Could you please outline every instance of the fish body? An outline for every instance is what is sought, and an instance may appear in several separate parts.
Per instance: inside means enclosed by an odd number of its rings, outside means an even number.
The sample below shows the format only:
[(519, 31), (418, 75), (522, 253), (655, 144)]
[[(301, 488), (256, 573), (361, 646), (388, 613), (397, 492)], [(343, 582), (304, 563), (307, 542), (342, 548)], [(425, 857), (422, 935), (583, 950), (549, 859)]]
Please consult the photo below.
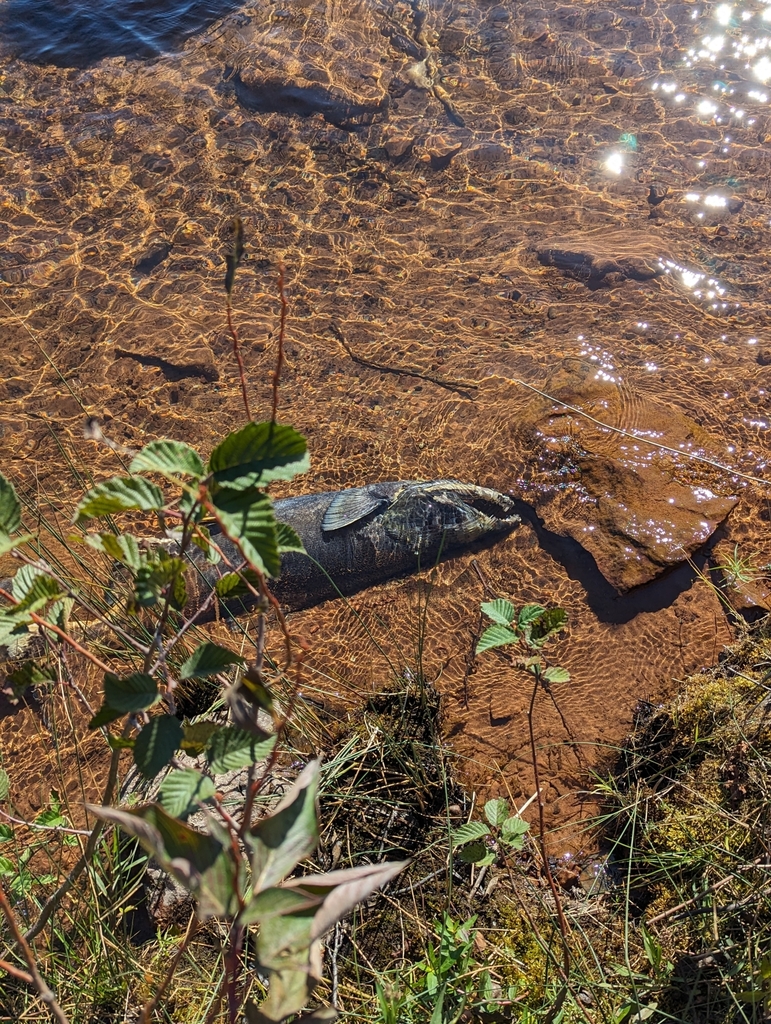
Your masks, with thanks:
[[(507, 534), (519, 523), (511, 498), (493, 490), (448, 479), (426, 482), (396, 481), (368, 485), (363, 487), (278, 500), (274, 504), (276, 519), (292, 527), (299, 535), (307, 553), (287, 552), (282, 555), (282, 574), (269, 585), (281, 604), (291, 609), (303, 608), (340, 595), (349, 595), (374, 584), (430, 566), (460, 548)], [(222, 566), (208, 564), (197, 549), (189, 557), (195, 562), (198, 597), (202, 597), (223, 573)], [(212, 537), (232, 565), (243, 561), (235, 545), (226, 537), (213, 531)], [(248, 604), (246, 598), (233, 604)]]

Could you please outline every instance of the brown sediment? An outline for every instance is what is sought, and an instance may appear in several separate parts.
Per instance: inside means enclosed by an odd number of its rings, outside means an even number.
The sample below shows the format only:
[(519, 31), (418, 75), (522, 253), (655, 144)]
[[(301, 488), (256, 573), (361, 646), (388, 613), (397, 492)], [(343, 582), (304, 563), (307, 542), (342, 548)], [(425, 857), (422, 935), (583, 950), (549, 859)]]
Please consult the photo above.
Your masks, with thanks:
[[(146, 62), (108, 60), (82, 73), (0, 58), (0, 304), (2, 465), (29, 501), (62, 528), (85, 483), (86, 466), (99, 476), (121, 470), (116, 458), (80, 435), (85, 414), (101, 417), (114, 441), (135, 448), (158, 436), (178, 437), (206, 452), (242, 420), (240, 386), (225, 322), (224, 259), (232, 216), (243, 218), (248, 251), (232, 296), (254, 415), (269, 417), (279, 304), (276, 280), (283, 259), (289, 308), (280, 409), (308, 437), (313, 470), (276, 495), (334, 489), (380, 480), (458, 478), (522, 496), (537, 511), (516, 536), (476, 557), (496, 594), (566, 607), (571, 627), (553, 657), (573, 674), (571, 684), (539, 699), (537, 733), (552, 822), (568, 819), (580, 806), (578, 770), (625, 733), (637, 698), (656, 699), (686, 673), (714, 661), (729, 634), (719, 600), (689, 566), (678, 566), (678, 545), (701, 565), (699, 546), (716, 523), (764, 566), (771, 558), (769, 490), (706, 465), (651, 452), (506, 382), (517, 378), (595, 412), (598, 420), (662, 439), (754, 477), (768, 476), (768, 334), (765, 292), (771, 247), (766, 108), (743, 95), (744, 118), (727, 124), (696, 114), (706, 69), (680, 65), (697, 29), (691, 17), (630, 3), (579, 3), (549, 11), (458, 2), (429, 6), (421, 23), (401, 5), (308, 3), (283, 11), (249, 7), (188, 41), (183, 51)], [(310, 689), (351, 702), (395, 672), (415, 669), (416, 650), (443, 695), (445, 729), (473, 784), (530, 797), (524, 709), (529, 680), (492, 653), (467, 670), (480, 601), (489, 597), (463, 557), (440, 567), (423, 626), (414, 582), (386, 584), (347, 604), (333, 603), (294, 618), (312, 645)], [(20, 759), (37, 726), (29, 708), (2, 720), (0, 743)], [(271, 82), (302, 90), (303, 110), (266, 104)], [(717, 183), (742, 200), (722, 209), (686, 199)], [(690, 99), (684, 107), (651, 86), (674, 78)], [(440, 381), (485, 381), (474, 393), (449, 393)], [(625, 171), (608, 173), (607, 153), (621, 147)], [(362, 362), (350, 359), (330, 332), (335, 323)], [(414, 65), (425, 60), (428, 88), (415, 83)], [(653, 520), (643, 545), (633, 518)], [(24, 779), (10, 769), (17, 796)], [(661, 530), (676, 543), (656, 546)]]

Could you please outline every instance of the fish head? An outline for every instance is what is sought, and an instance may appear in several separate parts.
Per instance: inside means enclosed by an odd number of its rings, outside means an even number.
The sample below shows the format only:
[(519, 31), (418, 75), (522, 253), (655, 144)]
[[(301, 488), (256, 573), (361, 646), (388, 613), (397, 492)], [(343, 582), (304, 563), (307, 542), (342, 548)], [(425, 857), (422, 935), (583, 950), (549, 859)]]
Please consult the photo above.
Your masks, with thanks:
[(451, 480), (407, 483), (398, 491), (390, 505), (381, 515), (380, 522), (394, 542), (408, 547), (416, 554), (427, 556), (437, 555), (442, 551), (480, 541), (492, 535), (509, 532), (521, 521), (515, 513), (513, 500), (505, 494), (486, 488)]

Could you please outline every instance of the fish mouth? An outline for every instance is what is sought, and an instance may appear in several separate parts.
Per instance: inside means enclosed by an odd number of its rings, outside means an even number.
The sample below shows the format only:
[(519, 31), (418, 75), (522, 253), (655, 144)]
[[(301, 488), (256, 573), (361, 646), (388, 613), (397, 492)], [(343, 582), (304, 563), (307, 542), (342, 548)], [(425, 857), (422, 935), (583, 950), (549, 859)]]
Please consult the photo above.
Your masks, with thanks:
[(413, 486), (420, 488), (439, 500), (454, 501), (479, 514), (484, 520), (489, 521), (489, 528), (514, 526), (520, 522), (520, 517), (515, 513), (515, 501), (507, 495), (489, 488), (448, 480)]
[(381, 516), (379, 521), (393, 543), (403, 545), (417, 554), (424, 555), (481, 541), (490, 536), (511, 530), (521, 521), (514, 511), (514, 501), (507, 496), (490, 489), (453, 481), (434, 481), (426, 483), (412, 483), (404, 487), (395, 497), (391, 505)]

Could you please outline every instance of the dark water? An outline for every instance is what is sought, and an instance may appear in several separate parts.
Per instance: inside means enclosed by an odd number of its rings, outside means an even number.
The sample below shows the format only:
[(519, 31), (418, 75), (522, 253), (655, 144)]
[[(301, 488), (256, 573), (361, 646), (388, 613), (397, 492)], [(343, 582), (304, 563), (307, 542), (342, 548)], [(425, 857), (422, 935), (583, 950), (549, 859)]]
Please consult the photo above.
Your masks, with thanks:
[(27, 61), (64, 67), (85, 68), (107, 57), (148, 58), (177, 47), (187, 38), (237, 6), (236, 0), (120, 0), (7, 0), (0, 4), (0, 38), (11, 53)]
[[(582, 768), (623, 736), (638, 698), (653, 700), (719, 654), (730, 633), (708, 571), (737, 551), (759, 569), (771, 561), (771, 327), (771, 87), (771, 22), (767, 5), (626, 0), (556, 3), (473, 0), (315, 0), (245, 4), (155, 60), (97, 61), (98, 55), (168, 47), (185, 32), (179, 7), (154, 20), (136, 8), (96, 8), (65, 45), (66, 19), (36, 13), (24, 53), (68, 66), (31, 64), (8, 50), (23, 5), (5, 0), (0, 60), (0, 467), (64, 534), (85, 478), (120, 471), (113, 455), (82, 439), (83, 418), (96, 415), (115, 441), (135, 448), (164, 435), (186, 440), (206, 453), (245, 417), (226, 324), (223, 284), (231, 218), (243, 217), (248, 254), (232, 297), (255, 415), (269, 414), (278, 317), (278, 267), (283, 262), (289, 310), (279, 413), (308, 436), (313, 469), (291, 486), (306, 493), (385, 480), (454, 477), (509, 492), (532, 510), (515, 534), (477, 557), (445, 562), (429, 595), (409, 582), (382, 586), (356, 598), (357, 614), (340, 601), (292, 617), (293, 628), (309, 639), (305, 691), (338, 707), (421, 663), (442, 692), (445, 727), (473, 783), (525, 801), (533, 793), (526, 727), (528, 681), (495, 656), (471, 658), (481, 602), (494, 594), (566, 607), (571, 627), (553, 657), (571, 671), (572, 683), (538, 702), (538, 740), (552, 821), (577, 812)], [(34, 766), (29, 730), (0, 733), (6, 756)]]

